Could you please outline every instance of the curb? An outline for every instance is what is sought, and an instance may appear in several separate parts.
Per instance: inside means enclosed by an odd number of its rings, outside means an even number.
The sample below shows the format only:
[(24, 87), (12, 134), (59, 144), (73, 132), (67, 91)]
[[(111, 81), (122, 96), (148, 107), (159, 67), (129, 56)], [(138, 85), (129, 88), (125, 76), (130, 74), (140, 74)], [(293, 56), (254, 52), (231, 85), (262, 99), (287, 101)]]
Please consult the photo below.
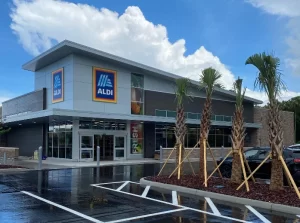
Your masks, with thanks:
[(146, 180), (143, 178), (140, 179), (140, 185), (143, 187), (150, 185), (153, 189), (157, 188), (158, 189), (173, 190), (185, 194), (202, 197), (207, 197), (221, 201), (225, 201), (227, 202), (252, 206), (278, 212), (299, 215), (300, 213), (300, 208), (286, 205), (279, 204), (268, 202), (243, 198), (227, 195), (211, 192), (194, 189), (180, 186), (160, 183)]

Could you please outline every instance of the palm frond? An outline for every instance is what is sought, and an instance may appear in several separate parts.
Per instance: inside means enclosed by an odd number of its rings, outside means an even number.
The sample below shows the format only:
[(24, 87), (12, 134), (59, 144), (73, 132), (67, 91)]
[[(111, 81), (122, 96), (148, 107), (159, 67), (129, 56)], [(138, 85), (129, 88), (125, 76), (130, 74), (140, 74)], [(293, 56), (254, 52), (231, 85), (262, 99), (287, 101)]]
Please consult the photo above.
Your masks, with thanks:
[(211, 67), (210, 67), (203, 70), (200, 76), (200, 87), (205, 88), (206, 92), (206, 95), (209, 97), (211, 97), (214, 87), (219, 87), (223, 86), (219, 83), (219, 80), (221, 77), (222, 76), (218, 71)]
[(243, 103), (246, 90), (246, 88), (243, 89), (242, 86), (243, 79), (240, 79), (238, 76), (238, 79), (234, 82), (233, 87), (234, 90), (236, 94), (236, 103), (238, 107), (241, 107)]
[(265, 91), (267, 95), (270, 102), (272, 101), (276, 101), (276, 98), (280, 95), (283, 90), (286, 90), (286, 88), (282, 78), (282, 74), (279, 69), (280, 63), (280, 59), (270, 54), (266, 54), (265, 52), (262, 53), (253, 55), (248, 58), (245, 63), (246, 65), (250, 64), (254, 66), (258, 69), (258, 75), (255, 81), (254, 86), (254, 87), (259, 89), (261, 91)]
[(183, 103), (183, 99), (186, 97), (188, 97), (188, 88), (190, 84), (190, 80), (187, 78), (178, 78), (180, 79), (176, 79), (176, 87), (175, 92), (177, 104), (180, 105)]

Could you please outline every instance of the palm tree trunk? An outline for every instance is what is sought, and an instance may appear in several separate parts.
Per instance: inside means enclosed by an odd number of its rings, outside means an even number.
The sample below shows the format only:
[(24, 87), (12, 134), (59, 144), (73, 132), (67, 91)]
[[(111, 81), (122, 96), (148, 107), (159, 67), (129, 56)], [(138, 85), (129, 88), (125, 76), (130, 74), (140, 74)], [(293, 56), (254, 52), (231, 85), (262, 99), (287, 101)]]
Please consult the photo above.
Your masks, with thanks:
[(204, 107), (202, 114), (200, 126), (200, 151), (199, 170), (199, 175), (200, 179), (204, 179), (204, 167), (205, 163), (204, 156), (204, 142), (206, 143), (210, 126), (211, 120), (211, 98), (207, 98), (205, 102)]
[(283, 131), (281, 126), (282, 126), (278, 103), (274, 102), (269, 103), (269, 139), (271, 148), (272, 156), (271, 181), (270, 179), (270, 190), (282, 190), (283, 188), (283, 169), (282, 164), (278, 157), (282, 155), (283, 143)]
[[(184, 142), (186, 131), (186, 125), (185, 120), (184, 109), (182, 105), (177, 107), (176, 127), (175, 130), (176, 142), (175, 146), (176, 150), (176, 166), (178, 166), (179, 162), (179, 156), (180, 144), (182, 145), (181, 150), (182, 148), (181, 154), (181, 159), (180, 157), (181, 162), (184, 156)], [(181, 170), (180, 174), (184, 173), (183, 172), (183, 168), (181, 168)]]
[(232, 169), (231, 178), (231, 182), (234, 183), (240, 184), (242, 181), (242, 168), (240, 160), (240, 156), (238, 152), (234, 152), (233, 155)]
[(240, 159), (240, 152), (243, 153), (243, 149), (245, 133), (243, 115), (243, 108), (241, 107), (237, 107), (236, 105), (236, 110), (234, 114), (233, 124), (232, 129), (232, 136), (231, 136), (233, 152), (233, 159), (231, 175), (231, 182), (240, 184), (242, 181), (242, 165)]

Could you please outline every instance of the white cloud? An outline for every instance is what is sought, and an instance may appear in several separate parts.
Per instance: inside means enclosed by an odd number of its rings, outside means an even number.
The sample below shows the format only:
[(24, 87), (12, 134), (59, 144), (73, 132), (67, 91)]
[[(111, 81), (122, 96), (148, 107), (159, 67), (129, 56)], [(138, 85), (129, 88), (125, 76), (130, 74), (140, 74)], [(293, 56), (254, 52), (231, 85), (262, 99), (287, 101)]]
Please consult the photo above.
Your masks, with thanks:
[(261, 9), (270, 14), (275, 15), (286, 17), (288, 18), (287, 29), (288, 31), (286, 35), (286, 43), (288, 47), (288, 51), (289, 57), (285, 61), (288, 67), (290, 67), (294, 74), (300, 75), (300, 0), (245, 0), (254, 6)]
[[(47, 0), (14, 0), (14, 6), (11, 13), (12, 22), (11, 28), (18, 37), (24, 49), (33, 55), (37, 55), (51, 47), (53, 42), (59, 42), (66, 39), (86, 45), (114, 54), (183, 76), (198, 80), (201, 70), (210, 66), (215, 68), (220, 71), (223, 75), (221, 82), (226, 88), (231, 88), (235, 78), (231, 71), (214, 55), (201, 46), (192, 54), (185, 56), (186, 49), (184, 39), (180, 39), (173, 43), (169, 41), (166, 27), (159, 24), (154, 24), (146, 19), (139, 7), (129, 6), (122, 15), (105, 8), (98, 9), (89, 5), (83, 4), (76, 4), (63, 1)], [(261, 93), (256, 93), (248, 90), (248, 95), (261, 99)]]

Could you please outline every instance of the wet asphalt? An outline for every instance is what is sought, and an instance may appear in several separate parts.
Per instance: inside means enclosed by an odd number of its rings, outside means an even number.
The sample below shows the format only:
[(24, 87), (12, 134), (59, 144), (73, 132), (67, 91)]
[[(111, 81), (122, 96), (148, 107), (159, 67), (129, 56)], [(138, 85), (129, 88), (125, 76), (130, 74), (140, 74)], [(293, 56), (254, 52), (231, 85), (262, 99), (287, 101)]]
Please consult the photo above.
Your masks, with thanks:
[[(163, 191), (159, 192), (150, 188), (146, 196), (147, 198), (142, 197), (145, 189), (136, 183), (143, 177), (157, 175), (162, 164), (141, 164), (143, 165), (94, 167), (52, 170), (31, 170), (18, 173), (0, 173), (0, 223), (12, 222), (17, 223), (30, 222), (34, 223), (47, 222), (100, 222), (108, 222), (112, 223), (123, 222), (175, 223), (216, 222), (280, 222), (298, 222), (298, 216), (281, 213), (272, 213), (266, 210), (255, 208), (265, 219), (260, 218), (243, 205), (237, 205), (211, 199), (220, 214), (214, 212), (204, 198), (198, 197), (190, 197), (182, 194), (178, 196), (178, 205), (172, 205), (172, 191)], [(165, 173), (169, 173), (174, 168), (174, 164), (168, 164)], [(125, 186), (124, 181), (130, 181)]]

